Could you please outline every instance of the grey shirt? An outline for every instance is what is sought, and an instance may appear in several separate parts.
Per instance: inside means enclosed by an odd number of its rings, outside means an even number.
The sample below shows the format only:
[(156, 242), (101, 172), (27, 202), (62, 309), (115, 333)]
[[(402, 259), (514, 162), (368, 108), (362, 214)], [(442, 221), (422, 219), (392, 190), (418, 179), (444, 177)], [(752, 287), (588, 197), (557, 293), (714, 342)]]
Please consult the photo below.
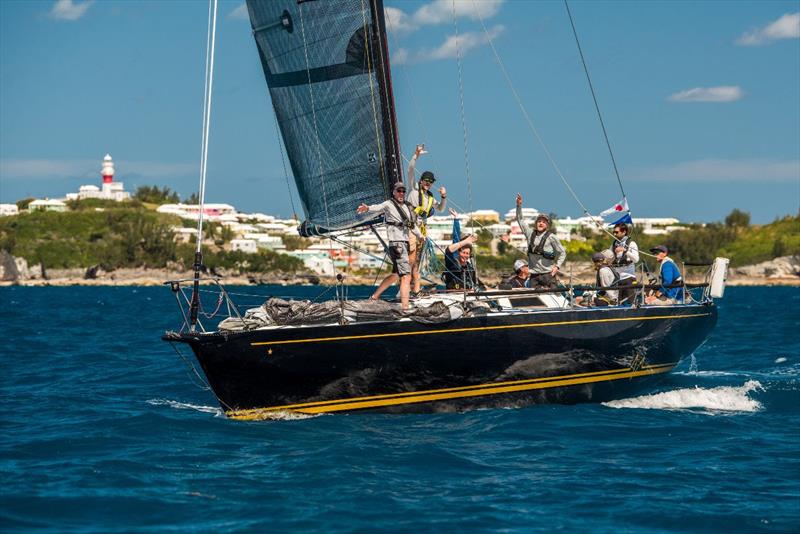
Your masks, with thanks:
[[(362, 214), (362, 217), (374, 217), (382, 215), (387, 223), (387, 237), (389, 241), (409, 242), (409, 233), (414, 233), (419, 239), (424, 240), (416, 224), (416, 216), (407, 203), (403, 205), (397, 206), (391, 198), (379, 204), (371, 205), (368, 206), (368, 211)], [(404, 225), (404, 221), (397, 208), (403, 210), (408, 219), (415, 222), (413, 229), (409, 229)]]
[(563, 264), (566, 258), (566, 252), (563, 246), (554, 234), (550, 234), (543, 246), (544, 252), (553, 254), (556, 258), (553, 260), (547, 259), (538, 254), (533, 254), (529, 251), (538, 245), (546, 233), (539, 234), (527, 224), (523, 218), (521, 205), (516, 207), (516, 215), (517, 221), (525, 236), (528, 243), (528, 260), (530, 271), (535, 274), (549, 273), (554, 265), (560, 268)]

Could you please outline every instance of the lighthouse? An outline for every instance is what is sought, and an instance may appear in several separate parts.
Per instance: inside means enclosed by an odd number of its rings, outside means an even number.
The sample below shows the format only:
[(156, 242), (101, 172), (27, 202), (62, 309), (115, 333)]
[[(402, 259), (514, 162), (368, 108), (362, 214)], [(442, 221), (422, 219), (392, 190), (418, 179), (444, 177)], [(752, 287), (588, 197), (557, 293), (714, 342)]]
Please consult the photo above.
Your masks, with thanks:
[(109, 184), (113, 182), (114, 172), (115, 174), (114, 164), (111, 156), (107, 153), (103, 160), (101, 173), (104, 186), (105, 190), (105, 184)]

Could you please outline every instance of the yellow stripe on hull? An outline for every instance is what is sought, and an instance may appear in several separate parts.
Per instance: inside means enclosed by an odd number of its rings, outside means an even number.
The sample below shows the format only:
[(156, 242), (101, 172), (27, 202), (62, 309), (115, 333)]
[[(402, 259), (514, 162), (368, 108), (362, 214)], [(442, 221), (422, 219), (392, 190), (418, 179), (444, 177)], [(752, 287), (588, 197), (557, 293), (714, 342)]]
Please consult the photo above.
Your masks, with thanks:
[(406, 332), (330, 337), (254, 342), (250, 346), (267, 346), (306, 343), (382, 338), (391, 337), (424, 335), (454, 333), (527, 328), (598, 323), (632, 321), (640, 321), (664, 319), (679, 319), (710, 316), (710, 313), (700, 313), (674, 316), (673, 315), (594, 319), (540, 323), (531, 323), (512, 325), (502, 325), (478, 327), (470, 327), (434, 330), (425, 330)]
[(489, 395), (503, 394), (616, 380), (666, 373), (674, 368), (675, 363), (645, 366), (638, 370), (623, 368), (597, 372), (484, 384), (473, 386), (429, 390), (404, 393), (314, 402), (272, 407), (229, 411), (225, 414), (230, 418), (240, 420), (260, 420), (268, 418), (276, 412), (288, 411), (306, 414), (315, 414), (354, 410), (457, 399)]

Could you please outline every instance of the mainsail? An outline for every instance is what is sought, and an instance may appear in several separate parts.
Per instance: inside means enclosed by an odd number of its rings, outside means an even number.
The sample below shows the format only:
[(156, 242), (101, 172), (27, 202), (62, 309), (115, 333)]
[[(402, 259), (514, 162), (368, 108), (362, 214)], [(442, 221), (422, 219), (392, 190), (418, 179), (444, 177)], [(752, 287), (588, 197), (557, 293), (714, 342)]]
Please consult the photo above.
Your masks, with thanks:
[(392, 183), (402, 180), (396, 123), (391, 85), (382, 0), (247, 0), (252, 28), (274, 108), (306, 217), (300, 233), (311, 234), (353, 227), (363, 222), (356, 214), (355, 208), (362, 202), (377, 203), (389, 198)]

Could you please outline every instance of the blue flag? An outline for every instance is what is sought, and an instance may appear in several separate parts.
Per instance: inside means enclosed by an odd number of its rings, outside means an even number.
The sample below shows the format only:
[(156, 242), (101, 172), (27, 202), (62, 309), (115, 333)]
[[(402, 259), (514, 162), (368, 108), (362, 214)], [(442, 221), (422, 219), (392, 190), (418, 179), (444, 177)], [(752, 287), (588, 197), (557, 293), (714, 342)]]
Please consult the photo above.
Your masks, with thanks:
[(621, 223), (629, 224), (633, 224), (632, 219), (629, 212), (617, 220), (609, 224), (611, 225), (608, 226), (614, 226)]

